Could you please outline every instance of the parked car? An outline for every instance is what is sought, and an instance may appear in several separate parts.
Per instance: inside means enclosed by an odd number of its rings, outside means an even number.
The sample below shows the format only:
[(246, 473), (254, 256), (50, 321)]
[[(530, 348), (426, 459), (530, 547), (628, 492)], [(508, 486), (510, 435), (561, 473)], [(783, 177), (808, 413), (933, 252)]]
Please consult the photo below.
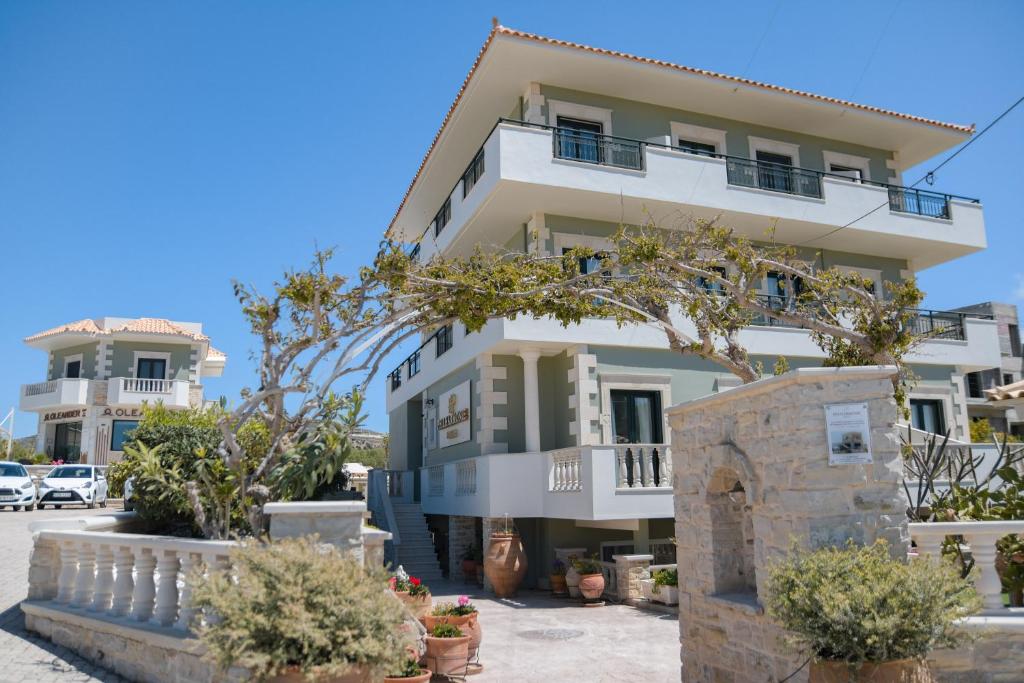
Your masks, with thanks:
[(0, 461), (0, 510), (4, 505), (9, 505), (13, 511), (20, 509), (28, 511), (32, 511), (35, 507), (38, 495), (36, 487), (25, 467), (19, 463), (8, 461)]
[(47, 504), (59, 508), (65, 505), (84, 505), (92, 509), (99, 505), (106, 508), (108, 484), (104, 475), (96, 466), (84, 464), (58, 465), (39, 483), (39, 508), (43, 510)]
[(130, 477), (125, 480), (123, 487), (123, 509), (126, 511), (134, 511), (134, 499), (133, 495), (134, 487), (134, 477)]

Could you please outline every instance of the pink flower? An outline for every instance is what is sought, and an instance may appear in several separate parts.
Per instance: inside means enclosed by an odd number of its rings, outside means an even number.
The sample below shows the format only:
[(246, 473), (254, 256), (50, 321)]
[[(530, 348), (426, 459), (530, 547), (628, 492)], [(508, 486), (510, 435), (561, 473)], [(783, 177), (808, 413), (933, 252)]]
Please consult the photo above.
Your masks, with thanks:
[(461, 595), (458, 599), (458, 605), (461, 607), (466, 607), (470, 602), (470, 598), (466, 595)]

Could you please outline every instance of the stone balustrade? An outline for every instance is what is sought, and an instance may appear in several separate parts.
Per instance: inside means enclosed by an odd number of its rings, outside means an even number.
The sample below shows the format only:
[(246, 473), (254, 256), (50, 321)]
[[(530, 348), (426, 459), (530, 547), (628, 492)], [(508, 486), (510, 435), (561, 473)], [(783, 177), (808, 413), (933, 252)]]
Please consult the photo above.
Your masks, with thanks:
[[(926, 523), (913, 523), (909, 525), (912, 540), (916, 543), (918, 556), (939, 557), (942, 545), (947, 538), (957, 536), (962, 537), (969, 547), (971, 555), (978, 570), (974, 575), (976, 588), (983, 601), (984, 610), (1003, 610), (1001, 582), (996, 567), (996, 542), (1003, 537), (1012, 534), (1024, 534), (1024, 520), (1012, 520), (1008, 521), (977, 521)], [(1020, 619), (1024, 625), (1024, 614), (1020, 614)]]
[(549, 489), (554, 492), (571, 491), (579, 491), (583, 490), (582, 471), (582, 456), (579, 448), (574, 447), (549, 451), (550, 484)]
[(235, 542), (203, 540), (98, 531), (43, 530), (38, 533), (32, 559), (29, 593), (30, 600), (47, 600), (83, 612), (122, 618), (185, 632), (192, 626), (197, 613), (191, 606), (192, 582), (202, 568), (227, 567), (228, 555)]
[(671, 487), (671, 458), (669, 446), (661, 444), (623, 444), (614, 446), (616, 458), (616, 488), (652, 488)]

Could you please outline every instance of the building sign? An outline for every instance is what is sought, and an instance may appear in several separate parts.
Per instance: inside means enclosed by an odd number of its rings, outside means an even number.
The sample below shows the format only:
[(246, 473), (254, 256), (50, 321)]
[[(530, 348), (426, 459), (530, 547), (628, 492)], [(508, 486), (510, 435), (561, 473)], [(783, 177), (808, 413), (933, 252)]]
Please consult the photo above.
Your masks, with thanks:
[(44, 422), (63, 420), (84, 419), (87, 414), (87, 409), (83, 408), (53, 412), (44, 414), (43, 419)]
[(436, 428), (440, 447), (442, 448), (467, 441), (471, 438), (470, 381), (467, 381), (440, 395), (437, 404), (437, 419)]
[(103, 409), (102, 417), (129, 418), (141, 418), (142, 414), (142, 410), (139, 408), (108, 408)]
[(849, 403), (845, 404), (825, 404), (826, 426), (830, 465), (868, 464), (872, 463), (869, 437), (870, 433), (870, 423), (868, 415), (868, 405), (864, 403)]

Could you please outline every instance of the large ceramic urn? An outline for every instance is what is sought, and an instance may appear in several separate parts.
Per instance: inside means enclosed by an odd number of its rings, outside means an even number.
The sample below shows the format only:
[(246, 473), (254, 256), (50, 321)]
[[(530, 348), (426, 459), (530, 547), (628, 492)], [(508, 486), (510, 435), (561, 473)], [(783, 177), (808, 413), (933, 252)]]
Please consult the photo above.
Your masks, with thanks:
[(495, 532), (490, 536), (488, 549), (484, 561), (484, 571), (487, 578), (491, 583), (497, 597), (502, 598), (512, 597), (520, 585), (527, 569), (527, 559), (518, 533)]
[(865, 663), (853, 670), (844, 662), (823, 660), (811, 663), (809, 674), (809, 683), (846, 683), (850, 681), (869, 683), (935, 683), (935, 679), (927, 665), (911, 659), (877, 663)]

